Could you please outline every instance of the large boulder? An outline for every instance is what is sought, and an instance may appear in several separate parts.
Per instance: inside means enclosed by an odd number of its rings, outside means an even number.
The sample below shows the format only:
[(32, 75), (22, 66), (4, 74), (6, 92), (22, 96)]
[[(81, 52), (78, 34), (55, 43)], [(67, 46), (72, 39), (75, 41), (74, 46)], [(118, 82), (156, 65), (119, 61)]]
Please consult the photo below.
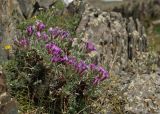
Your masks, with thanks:
[(119, 69), (112, 69), (116, 71), (121, 71), (126, 68), (128, 61), (132, 61), (133, 59), (137, 57), (137, 53), (140, 52), (140, 53), (148, 51), (147, 50), (148, 40), (143, 25), (139, 22), (138, 18), (135, 22), (132, 17), (128, 18), (123, 18), (121, 14), (120, 13), (112, 12), (107, 12), (98, 10), (93, 8), (87, 7), (82, 17), (82, 19), (77, 29), (77, 33), (79, 34), (83, 33), (84, 37), (94, 42), (97, 45), (99, 60), (97, 60), (101, 63), (111, 64), (111, 60), (115, 63), (116, 63), (115, 67), (119, 66)]
[[(83, 36), (83, 40), (90, 40), (96, 44), (97, 50), (97, 54), (95, 63), (104, 64), (109, 67), (111, 78), (110, 82), (109, 89), (106, 88), (106, 97), (111, 96), (106, 99), (104, 104), (107, 104), (107, 106), (102, 106), (106, 108), (106, 112), (111, 113), (121, 113), (115, 111), (114, 106), (117, 110), (121, 110), (122, 113), (131, 114), (140, 114), (159, 113), (160, 105), (158, 104), (160, 99), (159, 98), (159, 93), (156, 92), (160, 90), (158, 84), (159, 76), (155, 73), (151, 73), (156, 71), (158, 59), (156, 54), (148, 51), (148, 39), (144, 27), (138, 19), (134, 20), (132, 17), (124, 18), (121, 13), (111, 12), (107, 12), (96, 9), (86, 5), (86, 8), (82, 16), (82, 19), (77, 29), (77, 33), (82, 36)], [(116, 101), (112, 98), (116, 97)], [(112, 105), (116, 102), (115, 106)]]

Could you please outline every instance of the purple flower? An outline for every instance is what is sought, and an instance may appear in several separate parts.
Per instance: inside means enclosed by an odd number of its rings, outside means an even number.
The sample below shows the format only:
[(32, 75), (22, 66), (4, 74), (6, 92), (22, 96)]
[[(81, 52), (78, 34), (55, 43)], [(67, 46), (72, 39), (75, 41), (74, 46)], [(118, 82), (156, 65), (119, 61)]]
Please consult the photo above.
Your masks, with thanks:
[(69, 60), (67, 55), (65, 55), (65, 56), (61, 58), (61, 62), (65, 62)]
[(69, 32), (65, 31), (61, 31), (60, 35), (62, 39), (69, 37)]
[(26, 47), (29, 45), (29, 41), (27, 39), (23, 38), (18, 41), (18, 42), (21, 46)]
[(37, 33), (36, 31), (36, 36), (39, 40), (41, 36), (41, 33), (38, 31)]
[(52, 54), (60, 54), (61, 52), (61, 50), (58, 46), (54, 45), (53, 45), (51, 49), (52, 49)]
[(101, 77), (101, 81), (102, 81), (109, 77), (109, 75), (108, 71), (107, 71), (102, 67), (98, 67), (98, 71), (100, 72)]
[(57, 55), (61, 54), (62, 51), (61, 48), (60, 49), (57, 45), (53, 43), (48, 43), (50, 44), (46, 44), (46, 48), (47, 48), (49, 54), (55, 55), (59, 54)]
[(78, 73), (81, 74), (88, 69), (88, 65), (83, 61), (81, 60), (79, 63), (75, 57), (68, 57), (66, 61), (67, 64), (72, 66), (75, 70), (77, 70)]
[(48, 31), (51, 35), (53, 29), (51, 26), (48, 30)]
[(96, 49), (93, 43), (91, 42), (86, 42), (86, 48), (87, 52), (95, 51)]
[(89, 66), (91, 70), (96, 70), (97, 66), (94, 64), (90, 64)]
[(37, 30), (37, 31), (41, 31), (45, 29), (45, 24), (39, 21), (36, 22)]
[(0, 38), (0, 42), (1, 44), (3, 40), (1, 36)]
[(61, 60), (60, 56), (56, 55), (54, 55), (53, 57), (52, 55), (51, 62), (56, 63), (57, 62), (61, 62)]
[(33, 31), (33, 26), (28, 26), (26, 30), (28, 35), (31, 36), (33, 34), (34, 30)]
[(48, 35), (44, 32), (42, 35), (42, 39), (45, 41), (48, 40)]
[(108, 78), (109, 76), (109, 74), (107, 72), (105, 75), (104, 73), (100, 80), (101, 81), (102, 81)]
[(61, 37), (63, 39), (69, 37), (69, 32), (63, 30), (57, 27), (55, 28), (50, 27), (52, 28), (49, 28), (49, 31), (52, 36), (52, 37), (56, 38), (57, 37)]
[(18, 41), (16, 37), (14, 37), (13, 40), (13, 42), (17, 42)]
[(68, 61), (67, 59), (66, 63), (73, 66), (74, 67), (76, 67), (78, 62), (77, 63), (77, 59), (74, 57), (68, 57)]
[(97, 67), (97, 69), (100, 74), (94, 78), (93, 83), (93, 85), (97, 85), (98, 84), (109, 77), (109, 75), (108, 71), (107, 71), (102, 67)]
[(77, 65), (77, 70), (80, 74), (84, 72), (84, 71), (88, 69), (88, 66), (89, 65), (85, 64), (85, 62), (81, 60)]
[(106, 71), (105, 70), (103, 67), (99, 66), (98, 69), (98, 71), (102, 73)]
[(46, 49), (49, 50), (51, 48), (52, 44), (53, 43), (49, 43), (47, 44), (46, 45)]
[(55, 38), (59, 36), (61, 32), (61, 29), (57, 28), (58, 27), (54, 28), (51, 28), (53, 27), (49, 28), (49, 33), (50, 31), (51, 36)]
[(100, 77), (98, 76), (96, 76), (93, 81), (93, 85), (96, 85), (100, 83)]

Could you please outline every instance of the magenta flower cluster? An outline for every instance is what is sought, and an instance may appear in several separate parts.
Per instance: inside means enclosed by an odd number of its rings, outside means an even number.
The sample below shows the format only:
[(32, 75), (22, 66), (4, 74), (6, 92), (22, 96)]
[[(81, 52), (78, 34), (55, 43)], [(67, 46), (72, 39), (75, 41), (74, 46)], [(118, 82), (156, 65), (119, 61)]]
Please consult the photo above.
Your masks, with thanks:
[(67, 57), (67, 60), (65, 61), (67, 65), (69, 65), (78, 73), (82, 76), (84, 72), (88, 70), (89, 67), (88, 66), (85, 62), (85, 61), (82, 60), (78, 62), (79, 61), (75, 58), (77, 57)]
[(29, 45), (29, 41), (25, 38), (23, 38), (19, 40), (19, 44), (23, 46), (28, 46)]
[(46, 27), (45, 24), (39, 21), (37, 21), (36, 24), (37, 31), (43, 31), (45, 28)]
[(32, 36), (35, 31), (35, 35), (39, 41), (40, 40), (43, 39), (45, 41), (47, 41), (49, 36), (48, 36), (46, 32), (41, 32), (45, 30), (46, 26), (45, 24), (39, 21), (37, 21), (35, 26), (28, 26), (26, 29), (27, 34), (28, 36)]
[[(45, 41), (47, 41), (49, 37), (49, 35), (45, 32), (41, 32), (45, 30), (46, 26), (45, 24), (39, 21), (37, 21), (35, 26), (28, 26), (26, 30), (28, 35), (28, 36), (32, 36), (35, 31), (35, 36), (36, 36), (38, 40), (43, 39)], [(68, 31), (64, 31), (63, 29), (57, 27), (55, 28), (50, 27), (52, 28), (49, 28), (48, 32), (49, 32), (51, 37), (53, 38), (57, 38), (58, 37), (62, 39), (64, 39), (70, 36), (69, 32)]]
[(94, 70), (96, 70), (100, 73), (94, 78), (93, 84), (96, 85), (100, 83), (102, 81), (108, 78), (109, 76), (108, 70), (107, 72), (103, 67), (99, 66), (100, 67), (95, 67)]
[(62, 62), (63, 57), (62, 59), (61, 55), (62, 51), (61, 48), (59, 48), (56, 44), (51, 42), (51, 43), (46, 44), (46, 48), (48, 52), (48, 54), (51, 54), (52, 56), (51, 60), (53, 63), (58, 62)]
[(29, 45), (29, 40), (25, 38), (22, 38), (20, 39), (15, 38), (13, 39), (15, 44), (17, 44), (22, 47), (28, 47)]
[(34, 31), (33, 26), (28, 26), (26, 30), (29, 37), (30, 36), (34, 33)]
[(0, 37), (0, 43), (2, 43), (3, 39), (4, 38)]
[(87, 42), (86, 43), (86, 49), (88, 53), (92, 51), (95, 51), (96, 49), (93, 43), (89, 41)]
[(102, 81), (108, 78), (109, 74), (103, 67), (95, 65), (96, 64), (91, 64), (89, 65), (85, 63), (86, 62), (82, 60), (78, 62), (78, 60), (74, 57), (70, 57), (66, 55), (64, 56), (62, 56), (62, 51), (64, 51), (55, 44), (53, 43), (48, 43), (46, 46), (46, 48), (48, 52), (48, 54), (51, 54), (52, 56), (51, 61), (54, 63), (58, 62), (65, 63), (67, 64), (65, 65), (69, 65), (76, 71), (77, 71), (78, 74), (80, 74), (80, 76), (83, 76), (84, 72), (89, 70), (98, 72), (98, 75), (94, 78), (93, 83), (95, 85), (99, 84)]
[(49, 28), (49, 32), (53, 38), (59, 37), (63, 39), (69, 37), (70, 35), (68, 31), (65, 31), (57, 27), (55, 28), (50, 27), (52, 28)]
[[(56, 38), (65, 39), (69, 37), (70, 35), (68, 31), (64, 31), (64, 30), (57, 27), (55, 28), (49, 28), (47, 32), (44, 31), (46, 27), (47, 26), (43, 23), (39, 21), (37, 21), (35, 26), (28, 26), (26, 29), (27, 34), (30, 38), (32, 35), (36, 36), (36, 39), (33, 40), (42, 40), (47, 42), (46, 44), (45, 42), (45, 47), (49, 55), (51, 55), (51, 62), (54, 63), (61, 63), (69, 66), (81, 76), (82, 76), (87, 72), (96, 72), (97, 76), (93, 78), (93, 84), (95, 85), (99, 84), (99, 83), (107, 78), (108, 78), (109, 74), (103, 67), (98, 66), (94, 64), (86, 64), (86, 62), (82, 60), (78, 61), (78, 59), (69, 55), (54, 42), (52, 38)], [(88, 53), (92, 51), (95, 51), (96, 49), (93, 43), (89, 41), (85, 43), (86, 48), (86, 52)], [(25, 47), (29, 45), (29, 39), (23, 38), (20, 39), (15, 41), (18, 42), (21, 46), (25, 46)], [(66, 40), (69, 42), (72, 40), (70, 38)], [(48, 32), (49, 34), (46, 33)], [(61, 43), (63, 43), (62, 41)]]

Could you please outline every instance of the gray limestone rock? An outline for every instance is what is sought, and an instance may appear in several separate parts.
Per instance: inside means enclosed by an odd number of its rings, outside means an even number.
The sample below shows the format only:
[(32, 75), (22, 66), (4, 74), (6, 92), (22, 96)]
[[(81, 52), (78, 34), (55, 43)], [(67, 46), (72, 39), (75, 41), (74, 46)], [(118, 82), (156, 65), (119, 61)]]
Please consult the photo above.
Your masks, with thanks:
[(125, 106), (125, 111), (127, 112), (139, 114), (159, 114), (160, 112), (160, 97), (159, 88), (160, 84), (158, 80), (160, 79), (157, 73), (151, 74), (136, 75), (134, 79), (130, 83), (126, 92), (124, 92), (124, 96), (126, 97), (128, 102), (127, 103)]
[(34, 6), (34, 4), (33, 0), (17, 0), (18, 2), (24, 17), (26, 18), (31, 17), (32, 13), (34, 9), (33, 4)]
[[(112, 12), (108, 12), (100, 11), (96, 9), (87, 7), (84, 13), (83, 14), (82, 19), (77, 29), (77, 33), (83, 33), (85, 36), (86, 34), (89, 36), (89, 40), (93, 41), (96, 45), (99, 45), (98, 50), (98, 51), (100, 59), (100, 62), (103, 57), (103, 62), (109, 64), (110, 61), (113, 61), (114, 57), (116, 58), (116, 62), (120, 63), (120, 66), (122, 66), (125, 68), (127, 61), (134, 59), (137, 55), (137, 51), (141, 52), (145, 52), (147, 49), (147, 44), (148, 40), (143, 29), (144, 29), (142, 24), (140, 23), (138, 19), (137, 18), (137, 23), (136, 23), (131, 16), (129, 19), (123, 18), (121, 14), (120, 13)], [(124, 68), (120, 68), (121, 71)]]
[[(132, 17), (128, 18), (124, 18), (120, 13), (99, 11), (99, 10), (86, 6), (85, 12), (83, 14), (82, 19), (77, 29), (77, 33), (83, 35), (86, 40), (90, 40), (96, 44), (97, 48), (97, 59), (99, 64), (104, 64), (110, 66), (110, 72), (113, 77), (117, 77), (119, 81), (115, 83), (111, 81), (110, 86), (113, 87), (106, 92), (113, 97), (117, 94), (120, 94), (116, 97), (124, 98), (121, 106), (120, 104), (121, 110), (124, 114), (159, 114), (160, 105), (159, 102), (160, 101), (159, 96), (159, 85), (158, 81), (160, 78), (157, 73), (153, 73), (157, 67), (158, 59), (157, 54), (152, 53), (148, 51), (148, 40), (143, 26), (138, 19), (134, 20)], [(106, 100), (107, 107), (106, 105), (106, 110), (113, 113), (116, 111), (112, 110), (113, 106), (108, 102), (111, 99)], [(115, 87), (118, 90), (114, 91)]]

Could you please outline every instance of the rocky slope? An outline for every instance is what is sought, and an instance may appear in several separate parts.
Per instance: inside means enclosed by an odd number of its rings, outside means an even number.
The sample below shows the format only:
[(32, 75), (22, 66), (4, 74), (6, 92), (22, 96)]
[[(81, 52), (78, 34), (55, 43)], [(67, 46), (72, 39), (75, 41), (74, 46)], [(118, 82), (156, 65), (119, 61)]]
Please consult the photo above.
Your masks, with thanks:
[(112, 12), (105, 12), (91, 8), (87, 8), (82, 17), (82, 19), (77, 30), (77, 33), (83, 33), (86, 38), (93, 41), (94, 42), (98, 45), (99, 60), (97, 61), (101, 61), (108, 64), (112, 61), (114, 61), (117, 65), (115, 66), (119, 67), (119, 69), (115, 69), (116, 72), (121, 71), (126, 68), (128, 61), (132, 60), (138, 57), (138, 54), (147, 51), (148, 40), (145, 31), (144, 27), (141, 24), (137, 18), (136, 23), (132, 18), (126, 19), (128, 18), (123, 18), (121, 14), (120, 13)]
[(160, 14), (160, 10), (159, 5), (160, 7), (160, 1), (158, 0), (146, 0), (148, 1), (144, 0), (123, 0), (123, 2), (106, 2), (99, 0), (101, 1), (93, 0), (87, 0), (89, 4), (93, 5), (93, 6), (101, 9), (105, 11), (113, 11), (122, 13), (123, 16), (129, 18), (129, 17), (133, 17), (134, 21), (137, 18), (144, 24), (147, 26), (149, 26), (151, 23), (152, 25), (151, 21), (156, 20), (158, 19), (159, 21)]
[[(159, 113), (160, 106), (159, 101), (160, 101), (159, 94), (159, 73), (155, 70), (156, 64), (158, 60), (154, 54), (148, 52), (148, 39), (146, 35), (145, 30), (143, 26), (138, 19), (128, 18), (124, 18), (121, 13), (101, 11), (86, 5), (86, 7), (79, 25), (77, 28), (77, 34), (84, 36), (84, 40), (88, 39), (92, 41), (96, 44), (98, 53), (96, 57), (92, 57), (95, 63), (100, 63), (104, 64), (110, 68), (110, 74), (118, 79), (119, 81), (115, 83), (111, 81), (113, 87), (108, 90), (107, 89), (107, 93), (111, 93), (111, 95), (118, 94), (119, 92), (123, 93), (118, 97), (126, 98), (127, 102), (124, 102), (122, 107), (123, 113), (134, 114)], [(0, 19), (0, 32), (4, 39), (6, 43), (10, 43), (11, 39), (15, 36), (15, 31), (16, 23), (18, 23), (22, 20), (29, 17), (33, 14), (37, 7), (41, 6), (47, 8), (53, 3), (48, 0), (45, 4), (39, 1), (35, 2), (34, 0), (0, 0), (0, 15), (2, 16)], [(107, 112), (115, 112), (110, 107), (106, 107)], [(106, 100), (107, 106), (111, 104), (109, 100)], [(2, 51), (0, 49), (0, 56), (2, 55)], [(113, 88), (117, 88), (116, 92)]]
[(137, 18), (141, 20), (141, 22), (142, 22), (148, 26), (151, 24), (152, 24), (151, 21), (159, 19), (160, 15), (160, 1), (158, 0), (146, 0), (148, 1), (144, 0), (136, 1), (132, 0), (134, 1), (131, 0), (131, 1), (127, 3), (122, 5), (119, 7), (113, 8), (113, 11), (120, 12), (121, 12), (123, 16), (128, 17), (132, 16), (135, 20)]
[[(83, 40), (90, 40), (94, 42), (97, 46), (98, 53), (96, 57), (94, 58), (95, 62), (107, 65), (109, 66), (111, 76), (116, 77), (118, 76), (118, 80), (115, 84), (114, 81), (116, 80), (111, 80), (111, 83), (114, 83), (111, 89), (108, 90), (107, 93), (111, 93), (111, 96), (115, 94), (121, 93), (121, 95), (119, 94), (118, 98), (125, 98), (126, 102), (120, 106), (123, 113), (132, 114), (130, 113), (136, 114), (159, 113), (160, 105), (158, 102), (160, 100), (158, 90), (159, 92), (159, 82), (155, 80), (159, 80), (158, 72), (156, 71), (157, 61), (158, 63), (157, 55), (148, 51), (148, 39), (146, 35), (145, 30), (143, 26), (137, 18), (135, 22), (132, 17), (128, 18), (124, 18), (120, 13), (112, 12), (107, 12), (98, 10), (87, 5), (85, 11), (83, 14), (82, 19), (77, 29), (77, 33), (82, 35), (85, 39)], [(107, 102), (112, 99), (108, 98), (108, 100), (106, 100), (106, 104), (108, 104), (106, 107), (106, 112), (110, 112), (115, 113), (113, 106), (109, 107), (111, 102)], [(118, 88), (115, 93), (114, 88)], [(155, 71), (157, 73), (151, 73)]]
[(159, 71), (156, 72), (158, 73), (149, 74), (137, 75), (131, 82), (128, 87), (126, 92), (124, 92), (124, 96), (127, 98), (128, 102), (129, 103), (125, 105), (125, 109), (128, 113), (129, 114), (159, 114), (160, 112), (160, 82), (159, 84), (160, 78)]

